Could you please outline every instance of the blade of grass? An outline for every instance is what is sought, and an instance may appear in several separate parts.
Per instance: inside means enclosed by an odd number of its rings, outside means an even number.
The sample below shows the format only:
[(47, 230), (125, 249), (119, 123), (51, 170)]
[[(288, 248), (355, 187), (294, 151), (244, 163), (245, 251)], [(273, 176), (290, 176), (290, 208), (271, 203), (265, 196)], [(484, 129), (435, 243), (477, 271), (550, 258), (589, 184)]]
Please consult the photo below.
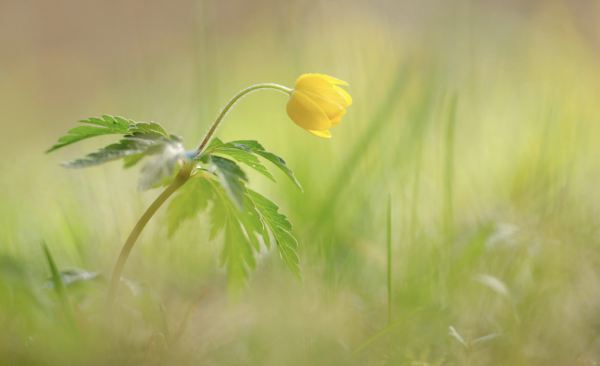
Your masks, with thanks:
[(444, 178), (445, 184), (444, 198), (445, 204), (444, 225), (445, 233), (450, 241), (452, 239), (453, 219), (453, 192), (454, 170), (454, 153), (455, 137), (456, 115), (458, 99), (458, 95), (456, 93), (452, 95), (450, 102), (446, 132), (446, 147), (445, 155), (446, 159), (445, 164), (445, 176)]
[(162, 303), (158, 303), (158, 311), (160, 318), (160, 323), (163, 330), (162, 334), (166, 342), (169, 343), (171, 334), (170, 335), (170, 330), (166, 314), (166, 310), (164, 305)]
[[(398, 145), (398, 149), (395, 153), (396, 156), (406, 156), (411, 158), (402, 162), (405, 164), (413, 164), (412, 182), (406, 184), (411, 184), (410, 205), (410, 213), (407, 218), (408, 222), (408, 236), (410, 252), (410, 256), (416, 255), (423, 248), (417, 241), (419, 234), (420, 225), (419, 220), (420, 196), (423, 159), (423, 147), (425, 143), (425, 138), (432, 119), (431, 114), (437, 107), (437, 98), (433, 83), (429, 82), (423, 92), (419, 103), (411, 107), (408, 117), (411, 122), (408, 126), (403, 140)], [(406, 261), (404, 270), (410, 277), (414, 271), (418, 271), (418, 268), (413, 268), (413, 261)]]
[(188, 325), (192, 315), (195, 308), (205, 295), (212, 290), (212, 287), (209, 287), (201, 293), (188, 310), (178, 329), (171, 339), (169, 343), (171, 344), (177, 341), (181, 336), (184, 332)]
[(166, 343), (167, 343), (165, 335), (161, 333), (156, 333), (152, 335), (148, 342), (146, 346), (146, 351), (142, 360), (142, 362), (145, 362), (147, 358), (151, 348), (151, 346), (153, 350), (155, 350), (154, 346), (154, 342), (159, 336), (162, 337), (166, 345)]
[(351, 179), (351, 174), (357, 169), (351, 169), (361, 160), (361, 156), (366, 148), (370, 145), (373, 140), (389, 122), (401, 96), (406, 89), (407, 82), (409, 75), (409, 67), (405, 64), (401, 64), (398, 68), (397, 75), (387, 95), (387, 98), (373, 118), (373, 122), (367, 130), (361, 136), (358, 142), (354, 144), (354, 148), (346, 156), (345, 160), (338, 171), (337, 176), (330, 187), (328, 197), (321, 209), (318, 218), (315, 222), (328, 222), (326, 219), (331, 216), (331, 212), (334, 208), (337, 201), (343, 192), (342, 187), (346, 186), (345, 182)]
[(447, 278), (452, 278), (453, 271), (452, 268), (452, 244), (454, 236), (453, 228), (454, 224), (453, 193), (454, 171), (454, 153), (455, 137), (456, 115), (458, 99), (458, 94), (454, 93), (451, 97), (449, 106), (448, 119), (446, 131), (445, 158), (446, 156), (444, 179), (445, 184), (444, 189), (444, 234), (446, 238), (446, 256), (445, 260), (447, 264)]
[[(399, 148), (395, 153), (396, 156), (407, 156), (411, 159), (404, 162), (406, 164), (413, 164), (412, 182), (406, 184), (411, 184), (410, 205), (410, 213), (407, 218), (408, 222), (408, 237), (411, 256), (415, 255), (422, 250), (422, 246), (418, 242), (420, 224), (419, 219), (421, 182), (423, 161), (423, 148), (429, 125), (432, 119), (431, 116), (432, 112), (438, 108), (438, 100), (437, 95), (432, 83), (427, 83), (427, 88), (423, 93), (419, 103), (411, 108), (409, 115), (410, 124), (407, 129), (404, 140), (398, 144)], [(413, 269), (413, 265), (412, 261), (406, 261), (404, 270), (410, 277), (414, 271), (418, 271), (418, 267)]]
[[(388, 307), (388, 326), (390, 326), (392, 322), (392, 250), (391, 246), (392, 238), (391, 239), (392, 231), (392, 222), (391, 218), (392, 210), (392, 202), (391, 195), (389, 195), (387, 205), (387, 275)], [(392, 332), (389, 332), (388, 342), (389, 350), (389, 364), (392, 364)]]
[(416, 142), (414, 157), (414, 169), (412, 187), (411, 207), (409, 219), (410, 221), (409, 227), (410, 231), (410, 237), (411, 243), (415, 244), (417, 237), (417, 230), (419, 225), (418, 221), (419, 207), (419, 200), (421, 181), (422, 150), (423, 141), (420, 137)]
[(69, 325), (73, 330), (77, 330), (77, 326), (69, 300), (66, 291), (65, 287), (63, 283), (58, 269), (53, 258), (49, 249), (46, 243), (42, 239), (41, 245), (44, 251), (51, 272), (54, 288), (57, 293), (63, 314), (66, 320)]
[(351, 353), (350, 356), (353, 356), (359, 353), (372, 343), (401, 322), (407, 318), (420, 310), (421, 309), (414, 309), (387, 326), (370, 338), (368, 339)]

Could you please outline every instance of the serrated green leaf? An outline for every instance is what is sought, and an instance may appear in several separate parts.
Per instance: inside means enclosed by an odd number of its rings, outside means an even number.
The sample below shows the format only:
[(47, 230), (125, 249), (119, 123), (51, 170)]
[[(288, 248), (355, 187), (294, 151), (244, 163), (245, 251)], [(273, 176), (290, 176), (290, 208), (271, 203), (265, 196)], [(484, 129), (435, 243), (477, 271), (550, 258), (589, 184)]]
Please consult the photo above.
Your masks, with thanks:
[(176, 160), (183, 152), (183, 146), (179, 139), (169, 140), (162, 138), (158, 140), (152, 139), (137, 138), (126, 134), (125, 139), (121, 140), (117, 143), (109, 145), (96, 152), (87, 155), (83, 158), (68, 162), (62, 162), (61, 165), (70, 168), (80, 168), (98, 165), (125, 157), (124, 167), (131, 167), (137, 163), (146, 156), (157, 155), (161, 155), (160, 161), (154, 161), (151, 167), (145, 166), (142, 175), (142, 181), (148, 181), (152, 183), (144, 185), (150, 187), (163, 177), (172, 175), (173, 170)]
[(275, 154), (267, 151), (264, 148), (258, 141), (252, 140), (236, 140), (228, 143), (228, 144), (241, 145), (250, 149), (253, 153), (262, 157), (268, 160), (275, 165), (281, 170), (303, 191), (302, 187), (296, 178), (292, 170), (287, 166), (286, 162), (282, 158)]
[(236, 291), (244, 286), (249, 275), (248, 268), (252, 270), (256, 269), (256, 261), (250, 245), (244, 244), (247, 240), (241, 226), (239, 221), (230, 216), (226, 219), (225, 232), (225, 243), (221, 257), (221, 264), (227, 266), (228, 274), (228, 280), (230, 287), (230, 292)]
[(93, 117), (86, 120), (81, 120), (77, 122), (81, 123), (90, 124), (95, 126), (82, 126), (76, 127), (68, 131), (69, 135), (61, 137), (58, 141), (59, 142), (46, 152), (48, 153), (60, 148), (88, 138), (110, 134), (117, 134), (128, 135), (125, 137), (139, 138), (147, 140), (156, 140), (160, 139), (167, 140), (173, 140), (173, 136), (169, 136), (165, 129), (159, 124), (154, 122), (137, 122), (120, 117), (115, 117), (108, 115), (103, 115), (102, 118)]
[(260, 161), (257, 157), (248, 151), (227, 148), (225, 149), (218, 149), (217, 153), (229, 156), (246, 165), (254, 169), (260, 173), (274, 182), (276, 182), (276, 179)]
[(205, 149), (205, 151), (209, 152), (218, 148), (224, 146), (224, 144), (218, 137), (214, 137), (210, 142), (208, 146)]
[(260, 243), (257, 234), (260, 235), (263, 233), (265, 228), (262, 221), (261, 216), (252, 200), (248, 197), (247, 191), (245, 191), (244, 198), (244, 212), (237, 215), (244, 228), (247, 235), (254, 249), (258, 252), (260, 252)]
[(286, 264), (291, 271), (295, 278), (302, 287), (303, 281), (301, 271), (299, 265), (299, 258), (295, 250), (288, 246), (282, 244), (278, 240), (278, 246), (279, 254)]
[(210, 162), (213, 168), (220, 180), (221, 184), (227, 193), (234, 205), (241, 211), (243, 210), (244, 197), (244, 186), (243, 181), (248, 181), (248, 178), (241, 168), (233, 161), (223, 158), (215, 156), (210, 156)]
[(151, 144), (150, 142), (142, 140), (124, 139), (117, 143), (109, 145), (96, 152), (86, 155), (86, 158), (78, 159), (68, 162), (62, 162), (61, 165), (70, 168), (80, 168), (97, 165), (131, 155), (143, 153)]
[(120, 134), (124, 135), (128, 133), (129, 123), (136, 123), (119, 117), (116, 118), (105, 114), (102, 118), (91, 118), (87, 120), (81, 120), (77, 122), (100, 126), (102, 127), (84, 126), (76, 127), (67, 132), (70, 134), (62, 137), (58, 141), (59, 143), (54, 146), (45, 152), (48, 153), (63, 147), (88, 138), (110, 134)]
[(132, 121), (124, 119), (125, 118), (119, 117), (114, 117), (110, 115), (101, 115), (102, 119), (108, 124), (118, 125), (124, 127), (128, 126), (129, 123), (130, 125)]
[(240, 144), (236, 144), (232, 142), (225, 143), (217, 137), (214, 137), (204, 151), (203, 154), (209, 154), (216, 151), (223, 149), (232, 149), (243, 150), (251, 153), (252, 150), (246, 146)]
[(148, 138), (158, 138), (162, 137), (169, 138), (169, 134), (167, 132), (160, 124), (153, 122), (135, 122), (129, 126), (129, 131), (133, 134), (141, 134)]
[(210, 212), (211, 222), (210, 238), (214, 239), (220, 232), (224, 232), (224, 245), (220, 260), (221, 265), (226, 266), (230, 285), (230, 290), (235, 291), (245, 284), (249, 275), (249, 270), (256, 268), (256, 261), (253, 251), (260, 252), (260, 236), (263, 240), (266, 246), (270, 247), (270, 230), (276, 242), (279, 254), (300, 284), (302, 284), (302, 279), (299, 263), (299, 258), (296, 251), (298, 245), (296, 239), (291, 235), (292, 225), (285, 215), (281, 214), (277, 205), (263, 196), (252, 190), (246, 188), (239, 178), (241, 195), (243, 202), (243, 211), (239, 210), (234, 203), (222, 184), (223, 180), (204, 170), (198, 170), (191, 180), (181, 188), (178, 194), (171, 202), (168, 209), (169, 234), (173, 233), (183, 221), (196, 217), (199, 212), (206, 211)]
[[(288, 167), (286, 162), (282, 158), (275, 154), (267, 151), (264, 148), (257, 140), (239, 140), (231, 141), (227, 143), (223, 143), (219, 138), (214, 137), (204, 151), (203, 155), (214, 153), (220, 153), (223, 151), (234, 151), (251, 152), (268, 160), (275, 165), (281, 170), (302, 190), (302, 187), (296, 178), (292, 170)], [(272, 174), (266, 175), (259, 166), (260, 172), (271, 179)], [(243, 163), (242, 160), (235, 159)], [(268, 171), (265, 166), (265, 171)], [(254, 168), (251, 164), (250, 166)]]
[(152, 188), (156, 188), (169, 185), (173, 180), (177, 174), (177, 160), (183, 155), (183, 147), (180, 151), (168, 149), (163, 150), (163, 153), (153, 156), (141, 169), (138, 189), (142, 191)]
[(168, 209), (169, 233), (173, 233), (183, 221), (196, 217), (200, 212), (205, 211), (210, 212), (211, 222), (210, 238), (214, 239), (220, 232), (224, 232), (224, 246), (220, 258), (220, 264), (226, 266), (231, 291), (235, 291), (244, 285), (249, 275), (249, 270), (255, 269), (256, 263), (253, 251), (259, 252), (260, 248), (259, 238), (266, 230), (262, 217), (254, 203), (250, 198), (247, 190), (242, 182), (243, 212), (235, 206), (217, 177), (207, 171), (201, 171), (196, 174), (182, 187), (177, 195), (171, 202)]
[(261, 156), (268, 160), (274, 164), (289, 177), (300, 190), (303, 191), (302, 186), (296, 178), (292, 170), (288, 167), (286, 163), (282, 158), (275, 154), (270, 152), (264, 151), (254, 151), (254, 153)]
[(255, 204), (263, 219), (268, 220), (271, 226), (281, 227), (284, 230), (288, 231), (292, 231), (293, 227), (291, 223), (287, 218), (287, 216), (279, 212), (279, 207), (274, 203), (254, 190), (248, 189), (248, 193), (250, 198)]
[(273, 234), (276, 241), (279, 253), (282, 258), (298, 282), (302, 285), (302, 277), (299, 265), (299, 258), (296, 252), (298, 245), (297, 240), (289, 233), (292, 229), (292, 225), (285, 215), (279, 213), (279, 207), (274, 203), (258, 193), (248, 188), (248, 194), (250, 198), (254, 203), (262, 218)]
[(172, 199), (167, 209), (168, 219), (168, 232), (169, 236), (173, 235), (183, 221), (194, 218), (201, 212), (207, 210), (210, 201), (214, 200), (215, 194), (213, 186), (207, 179), (195, 177), (191, 179), (178, 190), (178, 194)]
[(150, 142), (140, 157), (131, 158), (124, 162), (124, 167), (126, 168), (134, 165), (142, 159), (143, 157), (155, 155), (167, 155), (177, 157), (183, 157), (184, 152), (183, 143), (183, 139), (179, 136), (171, 135), (167, 138), (162, 137), (156, 138), (156, 132), (152, 132), (149, 134), (145, 134), (135, 133), (131, 136), (126, 136), (126, 138), (131, 138)]
[(214, 202), (211, 207), (211, 238), (214, 238), (220, 230), (224, 230), (224, 246), (221, 256), (220, 264), (227, 266), (228, 278), (231, 293), (243, 287), (247, 280), (249, 275), (248, 269), (256, 269), (256, 262), (252, 249), (259, 251), (258, 242), (256, 238), (256, 233), (264, 230), (259, 214), (253, 202), (249, 199), (246, 188), (242, 184), (244, 199), (244, 211), (238, 210), (219, 181), (204, 174), (205, 179), (212, 185)]
[[(124, 127), (129, 127), (133, 121), (125, 119), (125, 118), (119, 116), (115, 116), (114, 119), (118, 124)], [(105, 116), (110, 118), (112, 116), (106, 115), (104, 115), (103, 118), (104, 120)]]
[(145, 157), (152, 156), (151, 160), (142, 168), (139, 186), (140, 190), (161, 186), (170, 182), (175, 174), (175, 169), (178, 159), (185, 158), (181, 136), (169, 135), (165, 129), (159, 124), (154, 122), (137, 122), (119, 117), (113, 117), (105, 114), (101, 118), (92, 118), (80, 122), (103, 127), (83, 126), (72, 129), (71, 134), (60, 139), (61, 144), (54, 146), (49, 152), (66, 145), (87, 138), (104, 134), (119, 133), (124, 135), (123, 139), (83, 158), (61, 163), (64, 167), (75, 168), (80, 168), (92, 166), (123, 158), (125, 168), (134, 166)]
[(270, 250), (271, 246), (270, 244), (271, 242), (268, 226), (268, 225), (265, 224), (261, 234), (261, 236), (265, 245), (268, 250)]
[(131, 167), (135, 165), (139, 162), (145, 157), (145, 153), (139, 153), (137, 154), (129, 155), (124, 157), (124, 163), (123, 168), (127, 168)]
[(258, 141), (254, 140), (237, 140), (229, 142), (231, 144), (244, 146), (252, 151), (266, 151), (266, 150)]

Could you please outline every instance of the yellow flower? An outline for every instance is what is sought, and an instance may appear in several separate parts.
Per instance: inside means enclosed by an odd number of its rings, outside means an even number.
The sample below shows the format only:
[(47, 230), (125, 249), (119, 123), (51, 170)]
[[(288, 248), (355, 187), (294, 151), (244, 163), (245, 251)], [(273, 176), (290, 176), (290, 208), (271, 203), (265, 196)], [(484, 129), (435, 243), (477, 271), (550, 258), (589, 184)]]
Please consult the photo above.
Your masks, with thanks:
[(330, 139), (331, 135), (329, 128), (337, 125), (341, 122), (341, 118), (346, 114), (346, 108), (352, 104), (352, 99), (348, 93), (335, 84), (349, 85), (345, 82), (326, 75), (318, 74), (306, 74), (301, 76), (297, 79), (286, 108), (287, 113), (294, 123), (311, 133), (317, 136)]

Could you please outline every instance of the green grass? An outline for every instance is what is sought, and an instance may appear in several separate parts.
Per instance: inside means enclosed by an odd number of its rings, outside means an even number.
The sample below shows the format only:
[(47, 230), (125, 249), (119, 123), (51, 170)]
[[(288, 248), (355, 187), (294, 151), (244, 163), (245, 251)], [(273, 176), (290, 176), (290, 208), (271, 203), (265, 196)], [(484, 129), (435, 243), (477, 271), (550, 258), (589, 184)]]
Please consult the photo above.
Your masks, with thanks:
[[(274, 16), (266, 5), (248, 10), (249, 25), (209, 8), (211, 3), (198, 2), (193, 26), (179, 28), (166, 17), (171, 32), (152, 33), (154, 17), (141, 30), (121, 23), (126, 54), (111, 51), (111, 62), (90, 61), (73, 39), (58, 51), (36, 54), (25, 62), (0, 64), (12, 76), (0, 82), (5, 142), (0, 149), (0, 365), (115, 364), (152, 365), (591, 365), (600, 358), (600, 192), (599, 78), (596, 51), (563, 7), (538, 5), (527, 15), (506, 6), (506, 14), (473, 7), (471, 23), (462, 20), (465, 13), (430, 8), (414, 3), (415, 13), (374, 8), (372, 15), (357, 6), (305, 8)], [(194, 148), (219, 110), (235, 92), (257, 82), (274, 82), (291, 87), (297, 75), (307, 72), (326, 73), (347, 81), (354, 102), (330, 141), (316, 138), (293, 124), (285, 114), (286, 96), (268, 92), (251, 94), (232, 109), (215, 135), (224, 140), (255, 139), (285, 159), (304, 188), (303, 194), (277, 170), (278, 185), (246, 168), (251, 187), (278, 203), (294, 224), (304, 282), (300, 287), (274, 249), (264, 250), (240, 300), (228, 297), (226, 271), (218, 265), (223, 239), (209, 240), (210, 222), (206, 214), (185, 223), (169, 237), (165, 206), (149, 223), (132, 252), (117, 299), (115, 329), (107, 329), (101, 318), (109, 276), (119, 251), (134, 224), (159, 192), (137, 192), (137, 171), (122, 170), (119, 163), (83, 170), (66, 170), (57, 163), (93, 151), (111, 139), (89, 140), (49, 155), (42, 154), (77, 120), (106, 113), (142, 121), (155, 121), (184, 136), (186, 149)], [(78, 267), (91, 275), (62, 286), (47, 285), (61, 271)], [(279, 16), (288, 20), (275, 24), (257, 20)], [(37, 62), (50, 69), (47, 74), (32, 71)], [(334, 13), (338, 22), (320, 22)], [(23, 38), (24, 46), (40, 46)]]

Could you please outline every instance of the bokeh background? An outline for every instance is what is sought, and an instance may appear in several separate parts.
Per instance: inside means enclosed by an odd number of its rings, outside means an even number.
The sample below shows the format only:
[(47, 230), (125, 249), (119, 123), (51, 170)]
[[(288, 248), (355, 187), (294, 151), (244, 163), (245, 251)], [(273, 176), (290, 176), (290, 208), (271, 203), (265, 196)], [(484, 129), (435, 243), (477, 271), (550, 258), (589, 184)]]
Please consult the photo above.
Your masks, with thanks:
[[(2, 0), (0, 10), (0, 363), (8, 365), (104, 364), (193, 365), (594, 365), (600, 355), (600, 127), (600, 3), (582, 0), (558, 1), (433, 0), (413, 1), (220, 0), (150, 1)], [(120, 298), (122, 313), (115, 334), (107, 335), (100, 323), (107, 279), (124, 239), (159, 190), (137, 192), (137, 169), (123, 170), (119, 162), (84, 170), (64, 170), (57, 163), (92, 152), (113, 138), (90, 139), (45, 156), (44, 152), (80, 119), (107, 114), (160, 123), (169, 131), (184, 136), (186, 148), (194, 148), (229, 97), (250, 84), (272, 82), (290, 86), (302, 73), (325, 73), (347, 81), (354, 103), (330, 140), (318, 139), (291, 123), (285, 112), (286, 96), (275, 92), (254, 93), (237, 104), (217, 133), (222, 140), (255, 139), (287, 161), (304, 187), (304, 194), (277, 171), (278, 185), (250, 172), (250, 186), (278, 203), (294, 223), (305, 286), (300, 288), (275, 250), (263, 251), (243, 297), (234, 300), (228, 296), (225, 270), (217, 265), (222, 239), (208, 240), (209, 222), (205, 215), (185, 223), (173, 237), (167, 235), (165, 209), (150, 222), (133, 252), (124, 274), (129, 281)], [(46, 283), (50, 273), (40, 243), (45, 239), (60, 269), (79, 268), (98, 276), (66, 286), (81, 333), (75, 337), (68, 330), (54, 291)], [(391, 202), (392, 272), (387, 273), (387, 201)], [(178, 341), (167, 345), (159, 333), (188, 324)], [(388, 299), (388, 277), (391, 282), (391, 305)]]

